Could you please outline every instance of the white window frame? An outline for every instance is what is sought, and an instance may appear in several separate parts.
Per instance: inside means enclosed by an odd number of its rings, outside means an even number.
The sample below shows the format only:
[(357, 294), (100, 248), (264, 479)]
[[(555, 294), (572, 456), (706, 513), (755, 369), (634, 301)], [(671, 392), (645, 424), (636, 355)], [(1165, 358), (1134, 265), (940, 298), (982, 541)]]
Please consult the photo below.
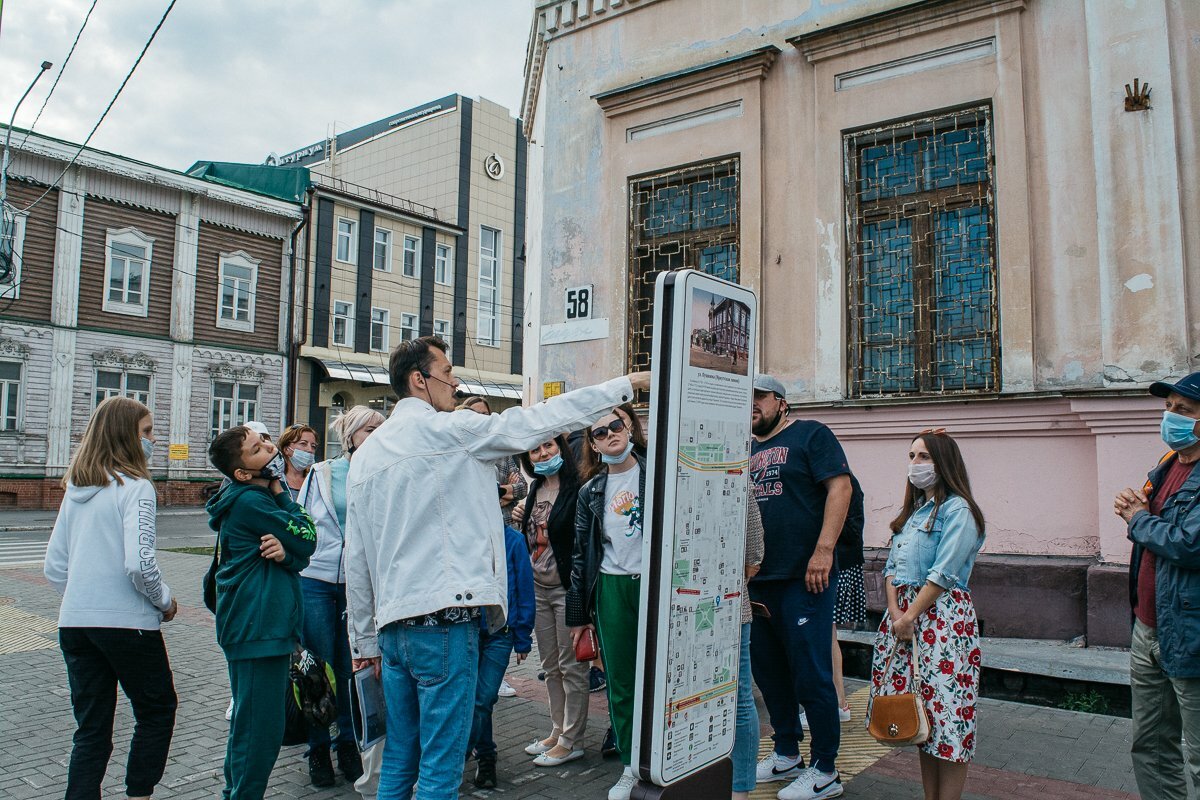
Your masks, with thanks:
[[(110, 366), (98, 366), (93, 372), (93, 408), (98, 407), (103, 400), (116, 396), (134, 399), (153, 410), (154, 382), (152, 373), (126, 369)], [(113, 388), (100, 386), (100, 373), (111, 373), (119, 376), (119, 387)], [(147, 388), (144, 393), (139, 390), (130, 390), (128, 383), (130, 375), (147, 378)], [(98, 396), (103, 393), (103, 397)]]
[[(219, 280), (217, 290), (216, 326), (220, 328), (248, 332), (253, 332), (254, 328), (258, 267), (262, 260), (254, 258), (244, 251), (239, 250), (229, 253), (221, 253), (219, 257)], [(226, 271), (227, 266), (250, 270), (246, 314), (246, 319), (238, 319), (236, 287), (233, 310), (234, 318), (225, 317), (224, 292), (227, 278)], [(236, 282), (241, 283), (245, 279), (233, 278)]]
[[(407, 341), (417, 338), (419, 334), (419, 329), (417, 315), (412, 313), (401, 313), (401, 341)], [(407, 335), (410, 331), (412, 335)]]
[[(354, 324), (355, 318), (354, 303), (350, 301), (333, 300), (332, 305), (330, 338), (333, 345), (345, 347), (353, 347), (354, 341)], [(342, 339), (337, 336), (338, 321), (344, 322)], [(339, 314), (338, 312), (338, 306), (345, 306), (346, 312)]]
[(454, 247), (448, 244), (438, 243), (435, 247), (435, 282), (441, 285), (452, 286), (454, 274)]
[[(209, 411), (210, 433), (210, 441), (223, 431), (251, 420), (257, 419), (257, 408), (261, 400), (261, 384), (248, 381), (241, 381), (231, 378), (215, 378), (210, 387), (210, 407)], [(216, 392), (217, 384), (229, 384), (232, 388), (231, 398), (218, 398)], [(254, 388), (254, 400), (248, 400), (241, 397), (243, 387)], [(217, 418), (216, 426), (212, 425), (214, 414)]]
[[(392, 231), (388, 228), (376, 226), (374, 232), (372, 256), (372, 265), (374, 270), (384, 272), (391, 272), (392, 244)], [(380, 255), (379, 251), (380, 243), (384, 246), (382, 265), (380, 263)], [(381, 243), (378, 238), (381, 233), (385, 234), (385, 241)]]
[(446, 344), (448, 349), (452, 349), (453, 341), (453, 332), (449, 320), (439, 319), (435, 319), (433, 323), (433, 334), (442, 338)]
[[(0, 433), (21, 432), (23, 427), (25, 363), (21, 361), (9, 359), (2, 359), (0, 363), (16, 365), (19, 371), (19, 376), (15, 381), (7, 378), (0, 378)], [(10, 408), (10, 398), (15, 405), (16, 409)], [(15, 393), (10, 390), (15, 385)]]
[[(389, 348), (390, 311), (386, 308), (372, 307), (371, 312), (369, 349), (373, 352), (387, 352)], [(380, 346), (375, 346), (377, 328), (380, 332)]]
[[(149, 290), (152, 265), (154, 239), (146, 236), (133, 227), (118, 229), (109, 229), (106, 235), (104, 280), (102, 294), (102, 306), (103, 312), (148, 317)], [(109, 295), (114, 261), (113, 244), (122, 244), (127, 246), (144, 248), (146, 254), (139, 288), (140, 302), (136, 303), (111, 300)], [(128, 293), (130, 287), (126, 279), (124, 292)], [(130, 259), (124, 258), (127, 264)]]
[[(421, 257), (422, 243), (419, 237), (405, 234), (403, 238), (402, 273), (404, 277), (415, 278), (419, 276), (421, 261)], [(410, 267), (409, 256), (412, 253), (411, 272)]]
[[(23, 259), (23, 245), (26, 228), (27, 214), (17, 214), (12, 217), (13, 227), (11, 237), (11, 245), (12, 269), (8, 280), (0, 283), (0, 299), (19, 299), (20, 291), (21, 270)], [(4, 247), (3, 236), (4, 231), (0, 230), (0, 248)]]
[[(334, 252), (334, 259), (342, 263), (357, 264), (357, 249), (356, 245), (357, 229), (358, 222), (349, 218), (338, 216), (335, 223)], [(346, 242), (346, 258), (341, 258), (339, 252), (344, 238)], [(344, 235), (342, 229), (342, 223), (348, 223), (350, 232)]]
[[(478, 269), (476, 323), (477, 321), (477, 343), (483, 346), (500, 347), (500, 312), (502, 296), (501, 289), (503, 277), (503, 232), (499, 229), (480, 224), (479, 237), (479, 265)], [(484, 239), (485, 231), (493, 234), (490, 254), (485, 250)], [(490, 268), (485, 271), (485, 264)]]

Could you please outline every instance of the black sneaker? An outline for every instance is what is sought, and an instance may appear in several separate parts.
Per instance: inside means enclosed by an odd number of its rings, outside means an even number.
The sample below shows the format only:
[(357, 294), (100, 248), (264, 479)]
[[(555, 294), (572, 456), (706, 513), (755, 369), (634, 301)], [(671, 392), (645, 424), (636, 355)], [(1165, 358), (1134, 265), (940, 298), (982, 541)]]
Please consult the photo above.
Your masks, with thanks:
[(343, 742), (336, 747), (338, 766), (348, 782), (352, 784), (360, 778), (364, 772), (360, 754), (356, 744)]
[(610, 726), (607, 730), (601, 746), (601, 756), (606, 759), (618, 757), (619, 753), (615, 739), (614, 729)]
[(596, 667), (589, 668), (589, 693), (593, 693), (601, 691), (606, 688), (606, 672)]
[(497, 787), (496, 766), (496, 761), (492, 758), (486, 758), (478, 760), (475, 774), (473, 782), (476, 787), (483, 789), (494, 789)]
[(329, 747), (325, 745), (312, 748), (308, 755), (310, 781), (313, 787), (326, 788), (334, 786), (336, 781), (331, 759)]

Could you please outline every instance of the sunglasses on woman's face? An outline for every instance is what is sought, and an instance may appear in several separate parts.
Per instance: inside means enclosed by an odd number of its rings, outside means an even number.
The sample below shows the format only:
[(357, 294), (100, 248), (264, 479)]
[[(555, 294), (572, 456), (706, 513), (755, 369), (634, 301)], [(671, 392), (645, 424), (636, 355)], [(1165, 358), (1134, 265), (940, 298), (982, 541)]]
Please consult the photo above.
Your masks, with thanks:
[(626, 429), (626, 424), (622, 419), (617, 419), (607, 425), (591, 429), (590, 433), (593, 439), (600, 441), (607, 439), (610, 433), (618, 433)]

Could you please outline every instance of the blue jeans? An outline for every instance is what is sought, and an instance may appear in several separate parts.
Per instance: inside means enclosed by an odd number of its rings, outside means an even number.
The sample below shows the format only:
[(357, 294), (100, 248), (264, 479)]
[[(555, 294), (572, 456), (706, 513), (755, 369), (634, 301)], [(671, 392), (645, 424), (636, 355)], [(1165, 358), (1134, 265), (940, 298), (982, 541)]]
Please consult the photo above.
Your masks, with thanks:
[(492, 710), (498, 698), (498, 692), (514, 648), (513, 633), (506, 628), (492, 635), (481, 629), (479, 647), (479, 667), (474, 710), (474, 716), (468, 752), (473, 749), (478, 760), (495, 760), (497, 749), (492, 734)]
[(752, 622), (742, 624), (737, 695), (737, 708), (735, 741), (732, 758), (734, 772), (732, 789), (736, 792), (748, 792), (754, 790), (756, 783), (756, 772), (759, 737), (759, 719), (753, 695), (750, 648)]
[(766, 605), (770, 618), (755, 616), (752, 623), (751, 656), (754, 679), (761, 692), (770, 717), (776, 754), (787, 757), (798, 757), (802, 731), (798, 717), (800, 704), (804, 706), (810, 728), (812, 765), (826, 772), (833, 772), (840, 743), (840, 725), (836, 692), (832, 677), (832, 627), (837, 588), (837, 572), (832, 572), (828, 588), (819, 593), (808, 592), (803, 580), (757, 581), (749, 583), (751, 599)]
[[(349, 685), (353, 675), (348, 638), (346, 614), (346, 589), (345, 585), (300, 576), (304, 607), (302, 644), (319, 658), (332, 666), (336, 682), (335, 689), (338, 715), (337, 720), (338, 731), (337, 744), (354, 744)], [(329, 728), (310, 727), (309, 740), (310, 749), (330, 746)]]
[(473, 706), (479, 663), (479, 624), (472, 622), (431, 626), (408, 626), (393, 622), (380, 630), (378, 642), (382, 661), (382, 680), (387, 708), (387, 735), (379, 782), (377, 800), (410, 800), (417, 785), (416, 800), (457, 800), (473, 716), (462, 711)]

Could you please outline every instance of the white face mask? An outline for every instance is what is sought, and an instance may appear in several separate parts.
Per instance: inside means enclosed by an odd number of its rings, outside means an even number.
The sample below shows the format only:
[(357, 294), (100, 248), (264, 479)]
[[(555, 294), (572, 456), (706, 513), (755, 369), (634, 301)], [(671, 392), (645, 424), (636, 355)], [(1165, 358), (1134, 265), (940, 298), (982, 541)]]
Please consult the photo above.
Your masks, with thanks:
[(916, 488), (923, 491), (933, 486), (939, 479), (933, 464), (927, 463), (914, 463), (909, 465), (908, 470), (908, 481)]

